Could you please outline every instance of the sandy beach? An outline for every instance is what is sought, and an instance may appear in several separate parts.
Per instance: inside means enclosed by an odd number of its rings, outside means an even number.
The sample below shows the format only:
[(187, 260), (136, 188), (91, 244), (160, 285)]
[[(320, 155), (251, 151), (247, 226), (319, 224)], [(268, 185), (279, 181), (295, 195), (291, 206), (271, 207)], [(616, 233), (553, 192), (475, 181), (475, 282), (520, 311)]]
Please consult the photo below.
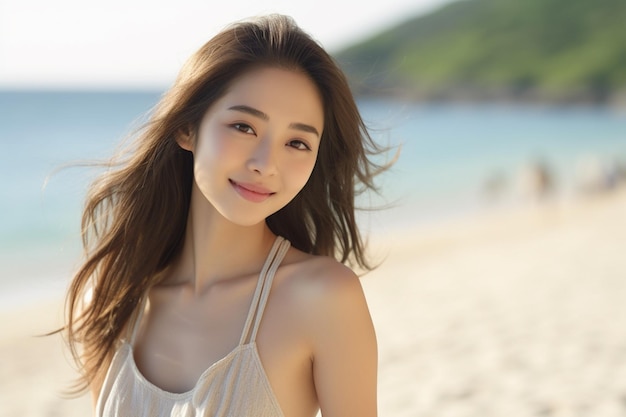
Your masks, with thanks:
[[(374, 253), (386, 259), (380, 268), (362, 278), (378, 335), (380, 358), (379, 385), (379, 415), (392, 417), (466, 417), (568, 416), (618, 417), (626, 414), (626, 189), (583, 199), (529, 205), (519, 209), (465, 219), (373, 239)], [(0, 315), (0, 416), (91, 416), (91, 398), (66, 399), (60, 394), (75, 377), (59, 337), (36, 338), (31, 335), (48, 331), (61, 321), (61, 300), (52, 300), (46, 304), (28, 307)]]

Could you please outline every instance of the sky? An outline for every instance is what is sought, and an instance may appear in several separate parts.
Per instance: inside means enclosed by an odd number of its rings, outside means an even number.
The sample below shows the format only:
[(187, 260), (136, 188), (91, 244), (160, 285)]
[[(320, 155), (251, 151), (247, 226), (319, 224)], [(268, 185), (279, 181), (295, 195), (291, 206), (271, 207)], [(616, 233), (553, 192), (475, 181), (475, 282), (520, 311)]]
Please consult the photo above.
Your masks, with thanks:
[(149, 0), (0, 0), (0, 88), (16, 89), (23, 88), (34, 89), (39, 88), (62, 89), (119, 88), (153, 89), (169, 86), (185, 60), (206, 41), (231, 22), (266, 13), (281, 13), (291, 15), (301, 27), (321, 43), (331, 53), (414, 16), (432, 11), (451, 0), (316, 0), (312, 1), (286, 0), (181, 0), (171, 1)]

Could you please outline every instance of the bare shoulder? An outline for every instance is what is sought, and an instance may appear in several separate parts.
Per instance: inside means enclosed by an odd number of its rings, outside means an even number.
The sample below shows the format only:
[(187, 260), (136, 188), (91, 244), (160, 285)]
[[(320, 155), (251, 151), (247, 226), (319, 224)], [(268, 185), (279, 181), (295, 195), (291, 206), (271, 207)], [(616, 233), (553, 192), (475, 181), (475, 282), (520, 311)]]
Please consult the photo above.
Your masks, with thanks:
[(297, 297), (299, 302), (312, 303), (316, 305), (322, 301), (326, 308), (351, 298), (363, 299), (364, 297), (359, 277), (348, 267), (334, 259), (329, 257), (297, 253), (293, 261), (286, 265), (286, 279), (291, 290), (296, 294), (291, 294)]
[(279, 285), (283, 287), (280, 291), (289, 301), (284, 300), (290, 305), (292, 313), (296, 314), (304, 327), (315, 340), (320, 333), (327, 334), (330, 327), (342, 326), (348, 324), (363, 323), (370, 325), (371, 319), (359, 277), (348, 267), (330, 257), (314, 256), (296, 252), (285, 266), (283, 280)]

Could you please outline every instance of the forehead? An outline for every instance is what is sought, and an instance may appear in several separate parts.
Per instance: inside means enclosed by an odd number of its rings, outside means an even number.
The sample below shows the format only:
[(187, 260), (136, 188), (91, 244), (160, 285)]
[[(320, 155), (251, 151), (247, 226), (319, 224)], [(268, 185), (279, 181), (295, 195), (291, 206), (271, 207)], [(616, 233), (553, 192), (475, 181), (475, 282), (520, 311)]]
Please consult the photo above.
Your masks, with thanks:
[(227, 108), (238, 105), (246, 105), (259, 110), (268, 115), (271, 120), (286, 120), (290, 123), (297, 122), (313, 124), (321, 131), (323, 124), (323, 104), (319, 90), (313, 81), (304, 72), (272, 67), (261, 67), (250, 70), (234, 80), (222, 98), (218, 101), (218, 107)]

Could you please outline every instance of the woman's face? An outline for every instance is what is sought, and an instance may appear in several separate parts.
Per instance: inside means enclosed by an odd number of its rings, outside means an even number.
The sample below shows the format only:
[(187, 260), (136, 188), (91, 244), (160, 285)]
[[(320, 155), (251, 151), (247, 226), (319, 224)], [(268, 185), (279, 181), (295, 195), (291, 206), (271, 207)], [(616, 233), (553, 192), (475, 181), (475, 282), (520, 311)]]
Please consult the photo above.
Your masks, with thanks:
[(201, 120), (196, 140), (185, 147), (194, 153), (194, 177), (198, 189), (217, 211), (232, 222), (242, 225), (257, 224), (286, 205), (303, 188), (310, 176), (316, 161), (324, 122), (322, 101), (316, 85), (304, 73), (271, 67), (262, 67), (248, 72), (236, 79), (224, 95), (210, 107)]

